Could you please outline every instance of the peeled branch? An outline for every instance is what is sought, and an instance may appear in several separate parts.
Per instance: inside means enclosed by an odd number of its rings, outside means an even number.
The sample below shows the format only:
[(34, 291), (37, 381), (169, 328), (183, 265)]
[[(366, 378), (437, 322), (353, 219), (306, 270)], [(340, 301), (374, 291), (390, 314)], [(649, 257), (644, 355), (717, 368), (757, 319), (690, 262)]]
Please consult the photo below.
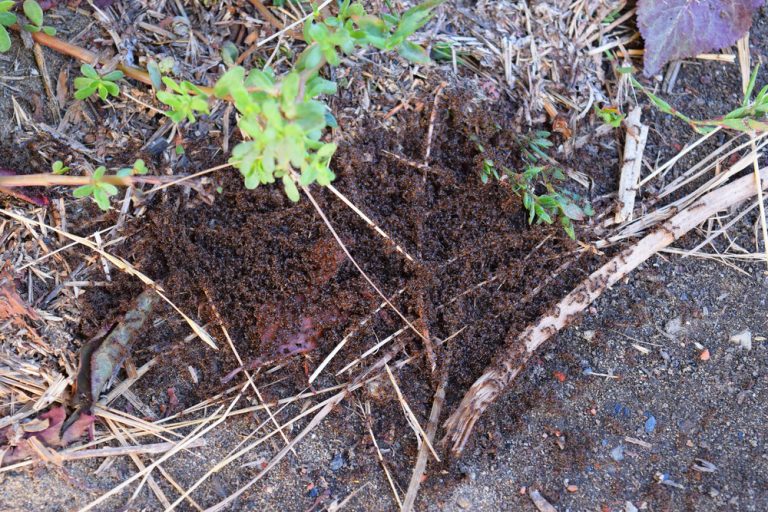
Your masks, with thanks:
[[(575, 322), (582, 311), (606, 290), (660, 250), (666, 247), (715, 214), (739, 204), (753, 197), (757, 193), (756, 176), (750, 174), (710, 192), (671, 218), (655, 231), (642, 238), (636, 245), (629, 247), (593, 273), (560, 301), (557, 305), (518, 335), (513, 333), (508, 336), (504, 347), (497, 355), (495, 360), (475, 382), (465, 395), (457, 409), (445, 423), (446, 433), (445, 441), (450, 442), (452, 452), (456, 455), (461, 455), (475, 424), (483, 413), (505, 390), (520, 373), (535, 351), (561, 329)], [(768, 167), (760, 170), (761, 189), (768, 188)]]

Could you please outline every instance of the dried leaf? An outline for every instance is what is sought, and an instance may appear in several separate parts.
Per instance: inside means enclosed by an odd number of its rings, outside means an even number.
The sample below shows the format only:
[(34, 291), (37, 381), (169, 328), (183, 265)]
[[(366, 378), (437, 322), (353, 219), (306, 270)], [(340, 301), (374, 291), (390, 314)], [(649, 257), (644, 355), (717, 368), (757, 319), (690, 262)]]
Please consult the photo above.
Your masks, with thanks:
[(723, 48), (736, 42), (751, 26), (753, 13), (764, 4), (764, 0), (638, 0), (638, 25), (645, 42), (644, 73), (648, 77), (660, 71), (664, 64), (675, 59), (692, 57), (700, 53)]
[[(32, 426), (31, 430), (27, 430), (27, 424), (21, 424), (20, 429), (13, 425), (0, 430), (0, 438), (10, 445), (0, 446), (0, 467), (9, 465), (34, 456), (38, 452), (29, 441), (33, 439), (47, 448), (62, 448), (78, 440), (88, 431), (95, 420), (95, 416), (83, 412), (62, 431), (62, 427), (65, 425), (66, 413), (65, 408), (60, 406), (40, 414), (39, 418), (31, 421)], [(44, 430), (37, 430), (36, 426), (48, 424)], [(20, 439), (14, 435), (20, 430), (23, 434)]]

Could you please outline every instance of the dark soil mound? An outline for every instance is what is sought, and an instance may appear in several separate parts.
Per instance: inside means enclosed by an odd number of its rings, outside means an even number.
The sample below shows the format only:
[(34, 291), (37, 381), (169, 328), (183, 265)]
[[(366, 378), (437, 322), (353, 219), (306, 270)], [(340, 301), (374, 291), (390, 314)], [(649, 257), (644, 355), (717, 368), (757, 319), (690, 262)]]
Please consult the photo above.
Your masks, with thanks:
[[(479, 173), (484, 157), (517, 169), (520, 165), (517, 128), (505, 123), (507, 105), (480, 105), (461, 93), (445, 94), (436, 115), (429, 166), (413, 165), (423, 162), (431, 113), (404, 113), (400, 131), (385, 130), (375, 118), (365, 119), (349, 142), (342, 143), (333, 163), (338, 176), (335, 186), (389, 234), (417, 262), (411, 262), (327, 190), (316, 190), (317, 200), (360, 265), (406, 317), (434, 340), (443, 340), (463, 328), (462, 333), (446, 345), (436, 348), (435, 360), (439, 363), (450, 349), (453, 400), (458, 397), (487, 364), (510, 330), (517, 331), (568, 290), (590, 265), (587, 258), (576, 258), (577, 247), (559, 227), (529, 226), (519, 198), (502, 183), (481, 184)], [(178, 394), (191, 403), (222, 389), (221, 378), (239, 366), (223, 339), (213, 307), (218, 311), (244, 361), (275, 362), (303, 352), (311, 359), (304, 369), (294, 364), (297, 385), (345, 335), (383, 302), (346, 257), (308, 200), (293, 205), (277, 186), (245, 190), (239, 176), (231, 169), (216, 176), (223, 189), (212, 206), (193, 203), (179, 190), (150, 206), (138, 243), (131, 247), (136, 266), (164, 285), (174, 303), (203, 320), (223, 348), (216, 353), (197, 341), (180, 342), (188, 332), (183, 322), (173, 320), (153, 328), (134, 352), (139, 360), (146, 349), (164, 354), (166, 363), (153, 379), (187, 372), (188, 365), (200, 370), (201, 386)], [(332, 373), (405, 324), (392, 310), (384, 307), (341, 351), (326, 371)], [(396, 339), (411, 354), (424, 350), (422, 339), (407, 330)], [(125, 293), (136, 293), (132, 285)]]

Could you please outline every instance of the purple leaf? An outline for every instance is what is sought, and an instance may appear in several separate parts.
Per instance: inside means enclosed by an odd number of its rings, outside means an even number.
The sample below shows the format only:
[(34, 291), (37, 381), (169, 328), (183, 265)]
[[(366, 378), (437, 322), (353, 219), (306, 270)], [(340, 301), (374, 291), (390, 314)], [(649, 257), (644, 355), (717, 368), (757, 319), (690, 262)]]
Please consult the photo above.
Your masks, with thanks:
[(766, 0), (638, 0), (638, 25), (645, 42), (644, 75), (650, 76), (660, 71), (664, 64), (671, 60), (692, 57), (700, 53), (720, 49), (733, 44), (748, 31), (751, 25), (753, 13), (764, 4)]

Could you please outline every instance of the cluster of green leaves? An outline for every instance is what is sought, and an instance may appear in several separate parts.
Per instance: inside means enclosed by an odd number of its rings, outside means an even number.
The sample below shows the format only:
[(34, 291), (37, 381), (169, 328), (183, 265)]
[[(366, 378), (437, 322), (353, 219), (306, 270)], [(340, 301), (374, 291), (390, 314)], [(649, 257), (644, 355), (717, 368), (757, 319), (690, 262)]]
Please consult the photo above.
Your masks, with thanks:
[(415, 62), (427, 62), (428, 58), (424, 50), (406, 39), (427, 22), (433, 8), (443, 0), (430, 0), (399, 15), (389, 13), (379, 17), (367, 13), (361, 4), (343, 0), (336, 16), (312, 19), (304, 25), (304, 36), (308, 45), (298, 57), (292, 70), (279, 80), (271, 69), (245, 71), (241, 66), (232, 66), (217, 82), (214, 89), (215, 97), (231, 99), (240, 115), (238, 125), (246, 140), (233, 148), (230, 161), (244, 176), (246, 188), (251, 188), (281, 180), (287, 196), (295, 202), (299, 199), (297, 181), (304, 186), (314, 183), (326, 186), (336, 177), (329, 167), (337, 145), (322, 141), (324, 131), (337, 125), (326, 103), (319, 97), (336, 93), (337, 84), (320, 76), (319, 71), (327, 64), (335, 66), (340, 63), (342, 54), (348, 55), (360, 48), (373, 47), (384, 50), (398, 50), (401, 55)]
[(195, 114), (205, 113), (209, 114), (208, 97), (200, 88), (188, 81), (184, 81), (177, 83), (169, 77), (162, 77), (162, 81), (166, 86), (167, 90), (158, 90), (156, 94), (159, 101), (160, 101), (171, 108), (165, 114), (175, 122), (179, 123), (185, 120), (192, 122), (196, 121)]
[[(110, 198), (118, 193), (118, 189), (114, 184), (110, 183), (105, 179), (107, 170), (105, 166), (99, 166), (94, 172), (91, 177), (90, 183), (79, 187), (74, 190), (73, 195), (78, 198), (91, 197), (101, 210), (107, 211), (110, 207)], [(117, 171), (115, 177), (126, 177), (147, 174), (148, 170), (143, 160), (139, 159), (134, 163), (132, 167), (123, 168)], [(57, 161), (53, 165), (54, 174), (57, 169), (62, 170), (61, 162)]]
[(110, 206), (110, 197), (117, 194), (118, 190), (116, 186), (105, 181), (104, 176), (107, 169), (103, 166), (99, 166), (94, 172), (91, 177), (91, 183), (79, 187), (74, 190), (73, 194), (76, 198), (91, 197), (102, 210), (107, 211)]
[(74, 95), (76, 99), (83, 100), (97, 93), (102, 100), (106, 100), (109, 95), (114, 96), (119, 96), (119, 87), (115, 81), (122, 79), (124, 75), (122, 71), (116, 70), (110, 72), (102, 76), (95, 69), (92, 65), (87, 64), (83, 64), (80, 69), (83, 76), (76, 78), (74, 82), (76, 91)]
[[(524, 163), (523, 171), (516, 172), (506, 167), (501, 167), (501, 174), (491, 159), (484, 159), (480, 177), (484, 185), (493, 177), (498, 180), (507, 179), (511, 185), (512, 191), (520, 197), (524, 207), (528, 213), (528, 222), (552, 224), (557, 218), (569, 237), (575, 240), (574, 220), (579, 221), (593, 214), (592, 207), (576, 194), (565, 189), (559, 185), (567, 178), (561, 169), (543, 162), (548, 159), (545, 150), (553, 145), (549, 139), (550, 133), (545, 131), (536, 131), (529, 136), (521, 137), (519, 144)], [(482, 146), (478, 144), (478, 149), (483, 152)]]
[[(49, 35), (54, 35), (57, 31), (52, 27), (43, 25), (44, 18), (42, 9), (36, 0), (25, 0), (22, 7), (24, 14), (30, 23), (24, 24), (23, 29), (29, 32), (37, 32), (42, 31)], [(11, 11), (16, 5), (15, 0), (2, 0), (0, 3), (0, 53), (7, 52), (11, 46), (11, 40), (7, 28), (17, 23), (17, 15)]]
[[(754, 91), (759, 65), (754, 68), (746, 91), (740, 107), (722, 116), (710, 119), (701, 120), (693, 119), (674, 108), (670, 104), (653, 93), (630, 75), (630, 80), (634, 87), (642, 91), (656, 108), (665, 113), (677, 117), (687, 123), (698, 133), (705, 134), (710, 132), (717, 127), (726, 128), (742, 132), (768, 132), (768, 126), (765, 117), (768, 112), (768, 84), (761, 89), (753, 100), (752, 95)], [(632, 68), (620, 68), (619, 72), (631, 74)]]

